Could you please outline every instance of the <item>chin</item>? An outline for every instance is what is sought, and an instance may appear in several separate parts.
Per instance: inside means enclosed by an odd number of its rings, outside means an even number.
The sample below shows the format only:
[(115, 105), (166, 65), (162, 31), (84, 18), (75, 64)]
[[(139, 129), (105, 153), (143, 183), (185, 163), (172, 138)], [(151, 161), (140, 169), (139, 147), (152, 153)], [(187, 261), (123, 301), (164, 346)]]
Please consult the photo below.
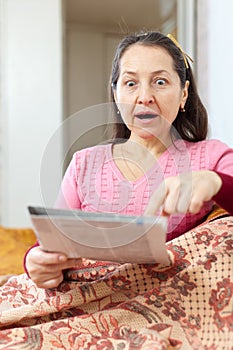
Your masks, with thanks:
[(155, 130), (146, 129), (145, 127), (145, 129), (134, 127), (132, 129), (131, 127), (131, 132), (138, 136), (139, 137), (143, 138), (144, 139), (153, 139), (158, 138), (158, 134), (157, 136)]

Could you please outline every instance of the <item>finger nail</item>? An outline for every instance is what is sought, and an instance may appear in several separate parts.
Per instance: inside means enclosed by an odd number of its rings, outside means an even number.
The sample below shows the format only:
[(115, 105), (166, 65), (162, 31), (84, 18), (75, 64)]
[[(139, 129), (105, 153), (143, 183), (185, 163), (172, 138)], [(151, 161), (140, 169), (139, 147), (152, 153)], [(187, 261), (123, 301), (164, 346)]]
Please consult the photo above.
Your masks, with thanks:
[(60, 255), (58, 258), (59, 261), (61, 262), (65, 262), (67, 260), (65, 256), (64, 255)]

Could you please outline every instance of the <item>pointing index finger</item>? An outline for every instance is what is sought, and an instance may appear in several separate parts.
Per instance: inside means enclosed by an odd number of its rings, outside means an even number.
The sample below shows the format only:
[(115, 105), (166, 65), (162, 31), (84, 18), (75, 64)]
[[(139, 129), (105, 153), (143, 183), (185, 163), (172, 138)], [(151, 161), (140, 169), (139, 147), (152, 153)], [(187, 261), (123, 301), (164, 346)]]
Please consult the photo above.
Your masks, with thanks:
[(164, 202), (166, 195), (166, 188), (165, 183), (164, 183), (159, 186), (159, 187), (152, 195), (150, 199), (149, 203), (144, 213), (144, 215), (148, 215), (149, 216), (154, 215), (158, 212), (160, 207), (161, 207)]

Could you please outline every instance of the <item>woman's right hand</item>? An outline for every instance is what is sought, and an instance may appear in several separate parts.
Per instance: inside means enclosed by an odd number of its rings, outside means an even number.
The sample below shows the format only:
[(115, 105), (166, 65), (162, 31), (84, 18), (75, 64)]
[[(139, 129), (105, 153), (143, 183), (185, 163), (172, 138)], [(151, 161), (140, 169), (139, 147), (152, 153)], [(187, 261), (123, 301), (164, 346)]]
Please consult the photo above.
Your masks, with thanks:
[(216, 172), (208, 170), (201, 170), (166, 178), (164, 181), (152, 195), (148, 205), (144, 214), (147, 215), (156, 215), (161, 207), (163, 214), (168, 215), (179, 213), (190, 213), (195, 214), (199, 212), (205, 202), (210, 200), (217, 194), (221, 187), (222, 181), (220, 177)]
[(48, 252), (43, 251), (39, 246), (35, 246), (27, 254), (25, 263), (27, 271), (30, 277), (35, 284), (40, 288), (54, 288), (58, 286), (63, 280), (63, 270), (78, 266), (81, 262), (81, 258), (77, 259), (68, 259), (67, 256), (62, 253)]

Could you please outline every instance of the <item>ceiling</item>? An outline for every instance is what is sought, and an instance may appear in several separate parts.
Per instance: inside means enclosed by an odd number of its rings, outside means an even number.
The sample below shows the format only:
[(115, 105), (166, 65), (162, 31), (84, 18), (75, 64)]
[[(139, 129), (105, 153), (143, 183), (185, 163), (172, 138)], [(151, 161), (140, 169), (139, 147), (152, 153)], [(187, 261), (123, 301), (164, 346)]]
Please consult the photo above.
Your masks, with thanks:
[(75, 22), (80, 24), (99, 25), (110, 27), (116, 30), (125, 32), (129, 29), (149, 29), (160, 30), (167, 23), (173, 21), (174, 24), (174, 16), (176, 19), (176, 0), (100, 0), (66, 0), (65, 4), (66, 22)]

